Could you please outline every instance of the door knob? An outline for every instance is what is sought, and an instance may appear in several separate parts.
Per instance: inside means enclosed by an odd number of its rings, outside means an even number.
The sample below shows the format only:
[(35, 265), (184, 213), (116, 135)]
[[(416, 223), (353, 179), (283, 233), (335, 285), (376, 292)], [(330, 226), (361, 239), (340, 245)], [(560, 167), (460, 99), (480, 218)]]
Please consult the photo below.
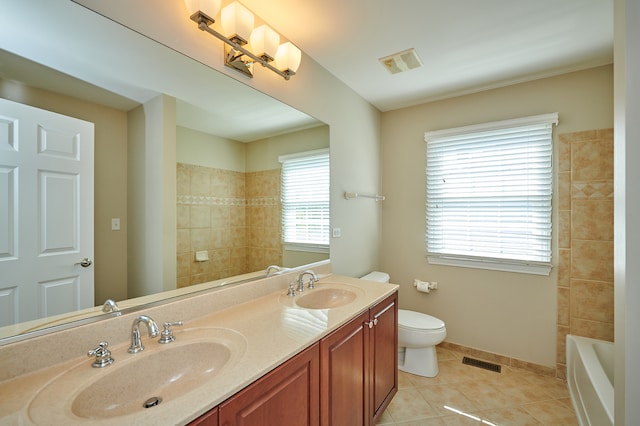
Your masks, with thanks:
[(78, 264), (84, 268), (86, 268), (93, 264), (92, 263), (91, 259), (87, 258), (84, 258), (79, 262), (74, 265), (78, 265)]

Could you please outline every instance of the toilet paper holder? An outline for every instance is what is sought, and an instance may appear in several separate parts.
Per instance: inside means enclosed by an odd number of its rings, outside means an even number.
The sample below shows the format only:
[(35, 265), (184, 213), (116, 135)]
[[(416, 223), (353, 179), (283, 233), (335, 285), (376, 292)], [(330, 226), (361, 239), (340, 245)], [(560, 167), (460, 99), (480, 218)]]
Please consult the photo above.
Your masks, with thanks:
[(413, 285), (419, 292), (429, 293), (431, 290), (435, 290), (439, 287), (437, 282), (430, 282), (424, 281), (417, 279), (415, 279)]

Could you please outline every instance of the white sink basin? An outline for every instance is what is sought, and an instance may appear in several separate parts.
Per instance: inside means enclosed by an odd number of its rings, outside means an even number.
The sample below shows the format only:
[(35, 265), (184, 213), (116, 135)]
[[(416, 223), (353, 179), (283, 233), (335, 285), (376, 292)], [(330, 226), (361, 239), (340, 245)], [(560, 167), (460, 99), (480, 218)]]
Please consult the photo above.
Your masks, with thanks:
[(341, 283), (322, 282), (313, 289), (309, 289), (305, 288), (304, 292), (300, 293), (295, 296), (280, 296), (281, 303), (291, 306), (307, 309), (334, 309), (348, 305), (364, 294), (362, 290), (356, 287)]
[[(110, 366), (98, 369), (91, 368), (91, 359), (63, 373), (46, 386), (33, 400), (29, 408), (29, 414), (36, 423), (63, 424), (70, 419), (86, 419), (101, 420), (110, 419), (126, 423), (126, 416), (150, 410), (157, 410), (165, 404), (185, 395), (212, 381), (229, 366), (236, 363), (246, 352), (246, 341), (243, 336), (232, 330), (221, 328), (194, 328), (174, 331), (176, 339), (173, 343), (162, 345), (155, 340), (144, 340), (145, 351), (135, 354), (127, 353), (127, 347), (122, 346), (111, 352), (115, 362)], [(149, 402), (150, 408), (144, 408), (147, 401), (158, 401), (157, 405)]]
[(330, 309), (346, 305), (352, 302), (356, 299), (357, 295), (355, 292), (350, 290), (337, 288), (323, 288), (321, 289), (314, 289), (305, 294), (299, 296), (295, 302), (298, 306), (309, 309)]

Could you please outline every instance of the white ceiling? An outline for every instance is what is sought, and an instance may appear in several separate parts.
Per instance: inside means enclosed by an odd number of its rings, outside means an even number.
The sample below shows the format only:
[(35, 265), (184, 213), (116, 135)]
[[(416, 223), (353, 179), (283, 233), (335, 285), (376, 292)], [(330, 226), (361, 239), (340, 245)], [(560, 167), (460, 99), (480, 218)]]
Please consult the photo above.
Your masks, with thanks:
[[(613, 0), (300, 0), (241, 0), (244, 4), (333, 74), (383, 112), (425, 102), (606, 64), (613, 63)], [(424, 67), (403, 73), (392, 75), (378, 63), (378, 58), (414, 47), (424, 62)], [(305, 72), (303, 63), (299, 72)]]
[[(613, 0), (256, 0), (241, 0), (249, 9), (380, 110), (386, 111), (430, 101), (610, 63), (613, 59)], [(22, 0), (0, 0), (6, 4), (0, 17), (0, 48), (48, 66), (140, 103), (162, 92), (178, 97), (179, 120), (183, 125), (238, 140), (249, 141), (262, 135), (282, 133), (290, 119), (299, 126), (313, 126), (315, 120), (242, 84), (208, 68), (144, 37), (124, 40), (121, 27), (67, 0)], [(164, 0), (155, 4), (148, 28), (157, 29), (163, 37), (180, 37), (181, 27), (193, 32), (193, 22), (173, 18), (184, 11), (183, 0)], [(74, 0), (124, 23), (148, 12), (148, 0)], [(424, 62), (424, 67), (392, 75), (378, 62), (378, 58), (414, 47)], [(3, 70), (3, 59), (0, 55), (0, 76)], [(251, 114), (251, 120), (242, 118), (243, 113)], [(180, 75), (190, 75), (189, 79), (175, 78)], [(91, 93), (84, 86), (79, 93)], [(54, 85), (63, 86), (59, 77)], [(304, 73), (304, 61), (298, 73)], [(139, 61), (142, 51), (145, 61)]]

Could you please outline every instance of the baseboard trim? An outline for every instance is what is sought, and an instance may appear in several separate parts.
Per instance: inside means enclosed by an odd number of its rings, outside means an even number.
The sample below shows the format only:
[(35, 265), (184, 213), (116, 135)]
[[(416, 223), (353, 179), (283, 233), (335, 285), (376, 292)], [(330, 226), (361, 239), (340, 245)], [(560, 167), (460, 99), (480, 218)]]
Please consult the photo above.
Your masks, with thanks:
[(439, 347), (469, 356), (505, 366), (524, 370), (545, 376), (556, 377), (556, 368), (552, 367), (549, 367), (501, 355), (445, 341), (438, 345)]

